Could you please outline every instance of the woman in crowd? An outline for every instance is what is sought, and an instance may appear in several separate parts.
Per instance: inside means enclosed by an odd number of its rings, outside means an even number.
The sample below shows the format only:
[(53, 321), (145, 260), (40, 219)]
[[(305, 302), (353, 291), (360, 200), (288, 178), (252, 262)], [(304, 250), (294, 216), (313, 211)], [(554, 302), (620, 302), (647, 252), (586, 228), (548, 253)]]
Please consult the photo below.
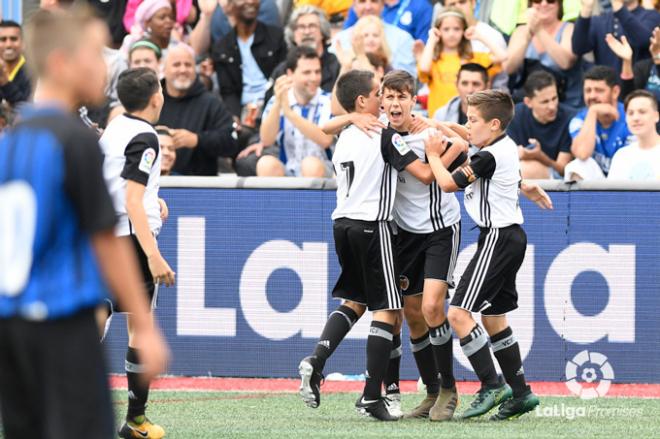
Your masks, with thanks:
[(162, 157), (161, 162), (161, 176), (172, 175), (172, 170), (176, 157), (176, 150), (169, 128), (162, 126), (157, 126), (156, 130), (160, 144)]
[(161, 68), (160, 64), (161, 56), (161, 49), (156, 44), (149, 40), (139, 40), (130, 47), (128, 60), (129, 68), (133, 68), (144, 67), (149, 68), (154, 71), (161, 77)]
[(370, 64), (366, 57), (369, 53), (376, 59), (381, 60), (386, 65), (385, 72), (389, 71), (392, 55), (385, 37), (383, 22), (379, 17), (373, 16), (365, 16), (356, 23), (353, 33), (352, 40), (352, 47), (348, 48), (342, 47), (338, 40), (336, 44), (336, 55), (340, 63), (341, 67), (340, 75), (354, 68), (353, 65), (359, 59), (364, 66)]
[(167, 49), (181, 40), (182, 36), (180, 31), (174, 32), (175, 25), (173, 8), (169, 0), (146, 0), (138, 6), (135, 15), (135, 23), (131, 29), (131, 33), (125, 39), (122, 48), (125, 53), (128, 54), (128, 50), (136, 40), (147, 39), (153, 42), (160, 50), (165, 58)]

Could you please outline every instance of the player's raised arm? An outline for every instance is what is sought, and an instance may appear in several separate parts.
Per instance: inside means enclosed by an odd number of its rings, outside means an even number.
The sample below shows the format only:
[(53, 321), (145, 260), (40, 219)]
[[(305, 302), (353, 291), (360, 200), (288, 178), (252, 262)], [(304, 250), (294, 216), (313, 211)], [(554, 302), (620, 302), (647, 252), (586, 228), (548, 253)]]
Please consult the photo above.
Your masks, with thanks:
[(542, 209), (553, 209), (553, 204), (551, 199), (544, 189), (540, 187), (538, 183), (523, 180), (521, 184), (521, 192), (523, 195)]

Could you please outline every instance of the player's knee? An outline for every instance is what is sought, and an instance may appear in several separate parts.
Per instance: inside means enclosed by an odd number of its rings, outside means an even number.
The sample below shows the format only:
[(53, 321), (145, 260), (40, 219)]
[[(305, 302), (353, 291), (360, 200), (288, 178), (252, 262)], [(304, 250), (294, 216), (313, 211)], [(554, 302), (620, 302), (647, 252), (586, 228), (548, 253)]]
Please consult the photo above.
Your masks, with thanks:
[(325, 177), (326, 171), (325, 166), (321, 160), (316, 157), (307, 157), (302, 160), (301, 165), (301, 176), (304, 177), (322, 178)]
[(284, 166), (280, 160), (275, 157), (268, 155), (263, 155), (258, 161), (256, 167), (256, 175), (262, 177), (281, 177), (285, 175), (285, 171)]
[(447, 317), (452, 328), (456, 329), (459, 328), (463, 328), (469, 325), (474, 321), (472, 320), (471, 313), (466, 310), (459, 308), (451, 306), (447, 314)]
[(425, 300), (422, 306), (422, 312), (425, 320), (430, 325), (434, 326), (443, 322), (446, 318), (444, 307), (444, 302), (439, 300)]

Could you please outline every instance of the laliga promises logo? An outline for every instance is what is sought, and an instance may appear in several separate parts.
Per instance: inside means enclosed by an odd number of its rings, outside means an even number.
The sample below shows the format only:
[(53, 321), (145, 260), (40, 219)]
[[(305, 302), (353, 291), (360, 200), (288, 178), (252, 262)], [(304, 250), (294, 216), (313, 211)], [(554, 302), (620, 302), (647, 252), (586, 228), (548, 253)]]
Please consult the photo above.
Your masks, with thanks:
[(614, 372), (606, 356), (597, 352), (591, 352), (585, 350), (580, 352), (571, 360), (567, 362), (565, 370), (567, 388), (574, 394), (578, 396), (582, 399), (590, 399), (605, 396), (609, 389), (611, 382), (614, 378)]

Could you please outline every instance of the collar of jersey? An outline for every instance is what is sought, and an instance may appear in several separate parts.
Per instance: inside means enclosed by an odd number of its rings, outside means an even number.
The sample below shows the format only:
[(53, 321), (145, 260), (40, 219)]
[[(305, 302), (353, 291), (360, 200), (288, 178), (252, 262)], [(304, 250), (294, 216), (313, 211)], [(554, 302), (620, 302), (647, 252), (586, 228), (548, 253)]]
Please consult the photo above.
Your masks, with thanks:
[(153, 126), (154, 125), (144, 119), (126, 112), (122, 114), (127, 118), (143, 122), (151, 126)]

